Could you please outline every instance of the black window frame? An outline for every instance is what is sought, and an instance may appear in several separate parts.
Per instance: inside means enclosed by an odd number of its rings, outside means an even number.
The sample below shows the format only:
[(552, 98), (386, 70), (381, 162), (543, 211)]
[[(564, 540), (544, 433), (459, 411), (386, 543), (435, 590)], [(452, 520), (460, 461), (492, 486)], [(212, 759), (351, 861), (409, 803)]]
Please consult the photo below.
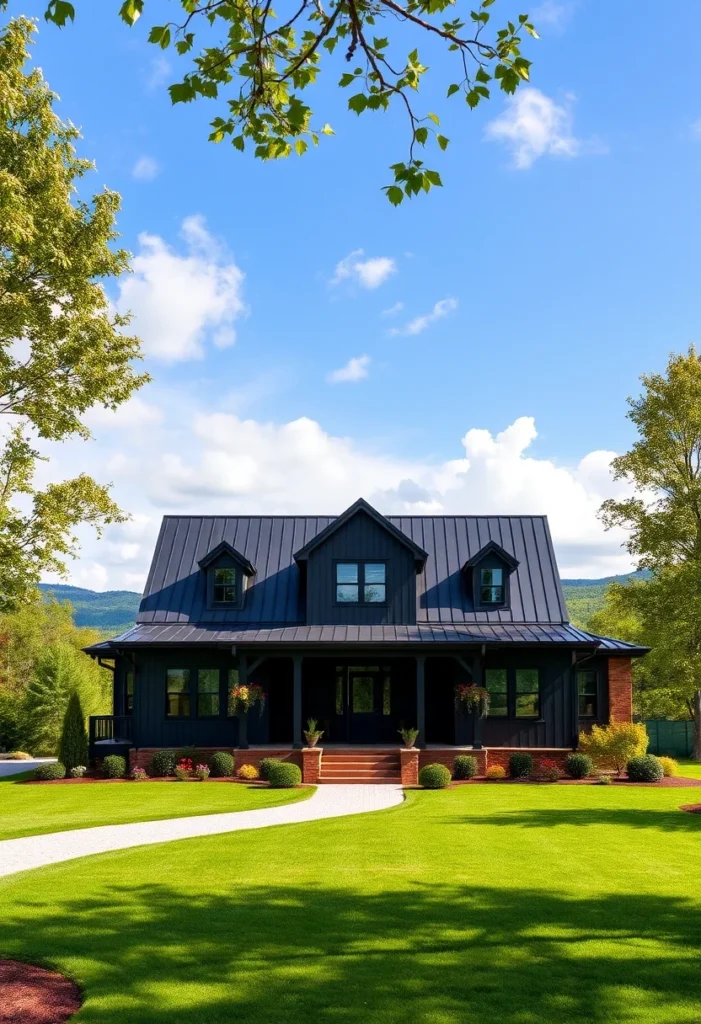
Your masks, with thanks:
[[(540, 666), (523, 665), (515, 666), (497, 665), (486, 666), (484, 670), (484, 684), (487, 689), (487, 672), (504, 672), (506, 676), (507, 714), (494, 714), (491, 708), (488, 717), (498, 721), (538, 722), (543, 720), (542, 711), (542, 674)], [(537, 690), (517, 691), (517, 675), (519, 671), (537, 672), (538, 686)], [(537, 694), (537, 714), (518, 714), (518, 696), (524, 696), (528, 694)]]
[[(600, 686), (600, 674), (598, 669), (594, 668), (587, 669), (577, 669), (575, 673), (575, 677), (577, 701), (577, 710), (578, 718), (590, 721), (598, 720), (601, 703)], [(580, 688), (580, 677), (585, 675), (590, 675), (594, 677), (593, 682), (593, 691), (583, 691)], [(595, 709), (592, 714), (582, 713), (581, 708), (582, 702), (582, 698), (586, 699), (593, 696)]]
[[(515, 719), (536, 721), (542, 719), (541, 698), (541, 675), (539, 667), (527, 667), (521, 666), (513, 668), (513, 706)], [(537, 677), (536, 689), (518, 691), (518, 672), (535, 672)], [(532, 696), (534, 694), (536, 698), (536, 711), (532, 714), (519, 714), (518, 707), (518, 697)]]
[[(165, 670), (165, 715), (167, 719), (172, 720), (192, 718), (192, 669), (185, 667), (167, 667)], [(170, 712), (170, 699), (171, 695), (186, 698), (188, 708), (187, 713), (179, 713), (175, 714)], [(169, 685), (170, 674), (176, 672), (185, 675), (187, 682), (187, 686), (185, 689), (176, 691), (170, 690)]]
[[(214, 608), (224, 608), (237, 607), (239, 603), (240, 577), (240, 571), (234, 566), (215, 566), (210, 569), (211, 577), (211, 603)], [(233, 583), (217, 583), (217, 574), (222, 572), (233, 573)], [(233, 588), (234, 594), (233, 598), (218, 599), (216, 595), (218, 587), (224, 590)]]
[[(352, 607), (379, 608), (388, 606), (388, 561), (382, 558), (374, 559), (357, 559), (345, 558), (333, 560), (333, 581), (334, 607)], [(358, 587), (358, 599), (354, 601), (339, 601), (337, 587), (345, 584), (338, 584), (338, 569), (339, 565), (356, 565), (358, 570), (358, 584), (349, 583), (344, 585)], [(368, 565), (377, 566), (382, 565), (384, 569), (384, 583), (366, 584), (366, 569)], [(366, 586), (383, 586), (385, 592), (384, 601), (369, 601), (365, 599), (365, 592)]]
[[(478, 583), (479, 603), (486, 608), (495, 607), (501, 607), (505, 604), (506, 596), (506, 586), (507, 574), (503, 566), (498, 566), (486, 567), (480, 566), (478, 569)], [(484, 583), (482, 577), (485, 572), (493, 573), (497, 571), (501, 573), (501, 584)], [(483, 598), (485, 590), (493, 591), (498, 590), (500, 594), (499, 598), (495, 600)]]
[(124, 716), (130, 716), (133, 714), (135, 681), (135, 670), (132, 666), (125, 670), (124, 677)]
[[(196, 718), (203, 718), (212, 719), (221, 717), (221, 671), (218, 667), (196, 668), (196, 687), (195, 691), (196, 713)], [(211, 672), (216, 674), (216, 690), (200, 691), (200, 675), (204, 672)], [(216, 696), (216, 711), (211, 713), (202, 713), (200, 705), (200, 698), (203, 696)]]
[(506, 667), (490, 666), (484, 669), (484, 686), (489, 692), (487, 674), (491, 672), (496, 673), (504, 673), (506, 680), (506, 685), (505, 690), (493, 691), (496, 693), (504, 692), (506, 696), (506, 705), (503, 713), (497, 713), (493, 710), (490, 698), (490, 710), (488, 716), (495, 719), (507, 719), (511, 717), (510, 712), (510, 698), (509, 675), (509, 671)]

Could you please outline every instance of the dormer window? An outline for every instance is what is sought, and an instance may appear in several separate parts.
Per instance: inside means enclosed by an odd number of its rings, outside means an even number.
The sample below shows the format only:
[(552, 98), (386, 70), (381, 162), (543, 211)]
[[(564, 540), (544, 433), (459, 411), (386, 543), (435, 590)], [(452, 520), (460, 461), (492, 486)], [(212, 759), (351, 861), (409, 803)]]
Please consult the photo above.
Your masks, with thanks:
[(213, 603), (216, 605), (234, 605), (237, 601), (237, 593), (236, 580), (237, 572), (235, 568), (215, 568), (213, 571)]
[(480, 600), (482, 604), (503, 604), (505, 594), (503, 569), (499, 568), (484, 568), (480, 570)]
[(337, 562), (335, 568), (336, 604), (386, 604), (386, 564), (382, 562)]

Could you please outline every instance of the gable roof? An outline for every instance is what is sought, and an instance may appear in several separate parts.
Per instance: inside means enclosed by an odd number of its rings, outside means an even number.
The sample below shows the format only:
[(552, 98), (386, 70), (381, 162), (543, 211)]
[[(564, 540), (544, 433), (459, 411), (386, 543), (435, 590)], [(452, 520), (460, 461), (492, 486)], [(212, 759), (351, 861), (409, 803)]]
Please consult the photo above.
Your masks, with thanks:
[(411, 551), (417, 564), (417, 572), (424, 564), (428, 554), (388, 519), (380, 513), (363, 498), (360, 498), (339, 516), (331, 521), (328, 526), (322, 530), (293, 555), (297, 563), (305, 561), (313, 550), (323, 543), (335, 532), (353, 517), (359, 513), (365, 513), (390, 534), (401, 544)]
[(255, 575), (256, 569), (249, 560), (226, 541), (222, 541), (197, 562), (201, 569), (205, 569), (223, 554), (229, 554), (241, 567), (244, 573), (249, 577)]
[[(260, 628), (304, 623), (306, 610), (299, 594), (300, 568), (294, 556), (337, 520), (328, 516), (164, 516), (137, 620), (141, 623), (255, 623)], [(544, 516), (388, 516), (385, 521), (427, 556), (422, 572), (417, 577), (417, 619), (419, 623), (451, 624), (480, 623), (567, 623), (568, 617), (547, 521)], [(511, 578), (510, 608), (466, 611), (461, 567), (492, 540), (519, 562)], [(224, 540), (256, 567), (256, 576), (249, 582), (244, 608), (208, 609), (199, 561)]]
[(464, 564), (463, 569), (471, 568), (480, 563), (488, 554), (496, 554), (508, 567), (512, 571), (517, 568), (519, 563), (517, 559), (502, 547), (494, 540), (490, 540), (485, 546), (469, 558)]

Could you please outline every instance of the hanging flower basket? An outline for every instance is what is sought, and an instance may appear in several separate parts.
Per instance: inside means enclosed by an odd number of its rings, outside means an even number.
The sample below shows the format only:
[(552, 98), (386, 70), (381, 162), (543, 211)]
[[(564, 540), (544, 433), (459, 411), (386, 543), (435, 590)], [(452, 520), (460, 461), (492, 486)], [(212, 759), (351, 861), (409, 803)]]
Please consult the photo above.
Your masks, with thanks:
[(231, 690), (229, 696), (229, 714), (240, 717), (244, 715), (252, 708), (256, 705), (258, 705), (261, 716), (265, 707), (266, 695), (262, 687), (256, 684), (249, 684), (247, 685), (238, 685)]
[(490, 695), (486, 688), (471, 684), (458, 684), (455, 688), (455, 704), (457, 709), (464, 713), (470, 713), (476, 715), (480, 718), (486, 718), (489, 712), (490, 704)]

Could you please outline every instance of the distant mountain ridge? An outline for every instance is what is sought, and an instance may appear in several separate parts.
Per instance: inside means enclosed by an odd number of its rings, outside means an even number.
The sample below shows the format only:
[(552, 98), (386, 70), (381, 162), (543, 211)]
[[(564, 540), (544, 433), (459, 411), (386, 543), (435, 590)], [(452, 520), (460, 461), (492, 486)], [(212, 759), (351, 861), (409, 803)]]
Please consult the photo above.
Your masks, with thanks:
[[(70, 601), (74, 609), (74, 620), (77, 626), (91, 627), (114, 635), (127, 629), (135, 622), (142, 594), (129, 591), (112, 591), (98, 592), (68, 585), (56, 584), (40, 584), (40, 589), (45, 596), (52, 595), (59, 601)], [(613, 582), (625, 583), (635, 579), (646, 578), (649, 574), (645, 572), (635, 572), (627, 574), (596, 579), (563, 579), (562, 584), (571, 619), (579, 625), (583, 625), (590, 616), (602, 606), (607, 586)]]

